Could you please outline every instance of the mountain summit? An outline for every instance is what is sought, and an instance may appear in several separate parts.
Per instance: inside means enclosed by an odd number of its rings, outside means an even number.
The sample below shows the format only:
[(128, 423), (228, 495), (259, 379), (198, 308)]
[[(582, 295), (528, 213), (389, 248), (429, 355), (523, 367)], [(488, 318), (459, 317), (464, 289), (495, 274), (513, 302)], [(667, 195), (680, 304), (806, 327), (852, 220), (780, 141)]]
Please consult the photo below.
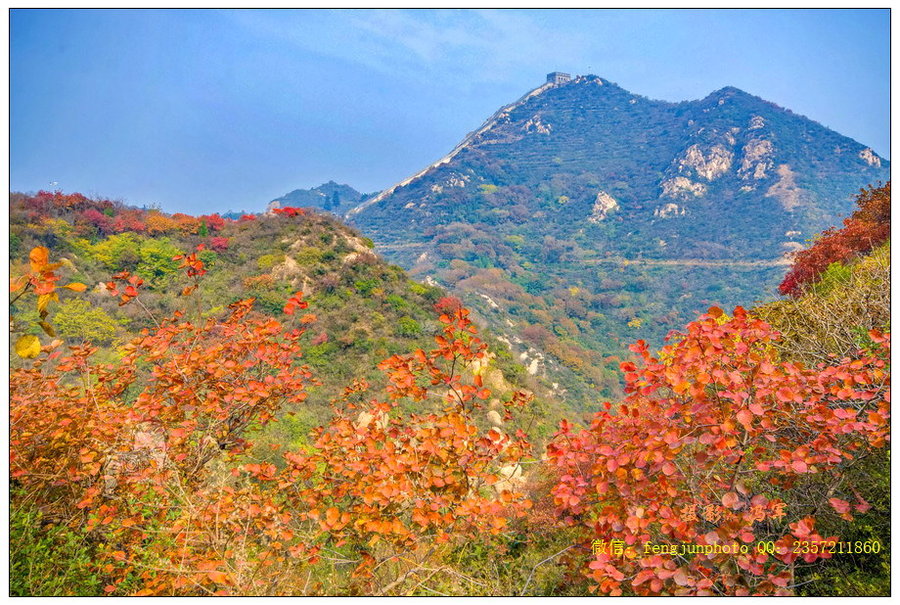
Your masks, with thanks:
[(548, 81), (493, 114), (444, 157), (349, 211), (346, 218), (372, 238), (388, 258), (461, 294), (508, 341), (532, 373), (546, 376), (550, 384), (589, 396), (596, 388), (607, 392), (623, 344), (640, 337), (659, 342), (668, 330), (684, 324), (710, 304), (729, 305), (757, 300), (773, 292), (785, 266), (784, 254), (802, 247), (804, 241), (848, 215), (853, 197), (863, 185), (889, 179), (889, 164), (870, 149), (811, 120), (733, 87), (722, 88), (699, 100), (676, 103), (649, 99), (594, 75), (571, 77), (554, 71)]
[(336, 183), (333, 180), (310, 189), (296, 189), (270, 202), (267, 207), (268, 211), (274, 208), (287, 206), (310, 207), (322, 209), (335, 213), (341, 213), (353, 207), (360, 202), (362, 195), (349, 185)]
[(627, 253), (645, 256), (669, 256), (770, 258), (819, 231), (850, 210), (852, 197), (862, 185), (889, 178), (888, 163), (868, 148), (813, 121), (733, 87), (725, 87), (700, 100), (675, 103), (651, 100), (591, 74), (566, 81), (555, 72), (544, 84), (496, 112), (445, 157), (349, 211), (349, 218), (364, 229), (376, 230), (382, 241), (408, 240), (409, 230), (456, 221), (504, 224), (538, 219), (544, 233), (550, 223), (564, 232), (583, 230), (587, 240), (598, 241), (609, 223), (628, 225)]

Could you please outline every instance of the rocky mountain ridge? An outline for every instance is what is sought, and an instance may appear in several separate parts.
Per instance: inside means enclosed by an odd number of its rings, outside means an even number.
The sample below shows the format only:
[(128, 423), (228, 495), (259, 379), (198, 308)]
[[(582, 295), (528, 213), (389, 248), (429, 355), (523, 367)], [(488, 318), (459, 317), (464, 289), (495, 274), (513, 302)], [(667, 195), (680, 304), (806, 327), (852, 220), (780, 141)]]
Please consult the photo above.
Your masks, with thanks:
[(675, 103), (648, 99), (595, 75), (542, 84), (493, 114), (444, 157), (347, 212), (346, 219), (374, 241), (386, 258), (457, 293), (513, 345), (524, 364), (553, 384), (588, 394), (615, 389), (609, 378), (625, 343), (639, 337), (659, 343), (668, 330), (684, 324), (710, 304), (730, 305), (771, 298), (785, 267), (785, 255), (803, 246), (805, 241), (848, 215), (859, 187), (889, 179), (889, 163), (865, 146), (804, 117), (733, 87), (722, 88), (699, 100)]

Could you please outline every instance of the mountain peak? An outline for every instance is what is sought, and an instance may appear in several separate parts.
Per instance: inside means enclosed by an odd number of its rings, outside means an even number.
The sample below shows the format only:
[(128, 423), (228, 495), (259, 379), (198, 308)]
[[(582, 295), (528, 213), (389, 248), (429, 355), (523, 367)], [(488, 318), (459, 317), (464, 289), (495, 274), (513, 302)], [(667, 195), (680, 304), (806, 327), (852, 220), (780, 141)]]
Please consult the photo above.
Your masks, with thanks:
[(357, 204), (362, 196), (359, 192), (349, 185), (336, 183), (333, 179), (312, 189), (296, 189), (270, 202), (268, 206), (269, 209), (285, 206), (293, 206), (321, 208), (332, 212), (339, 213)]
[(719, 94), (737, 94), (745, 96), (754, 96), (734, 86), (728, 85), (711, 93), (712, 95)]
[[(570, 77), (553, 71), (548, 80), (513, 103), (500, 108), (445, 156), (348, 212), (346, 218), (372, 238), (389, 260), (455, 289), (502, 333), (531, 372), (569, 390), (569, 397), (593, 402), (593, 385), (605, 385), (607, 357), (592, 357), (591, 351), (608, 351), (636, 334), (657, 338), (713, 304), (727, 308), (741, 301), (759, 300), (784, 271), (782, 254), (846, 215), (859, 188), (889, 177), (889, 165), (863, 146), (804, 117), (790, 113), (730, 85), (701, 99), (676, 103), (652, 100), (592, 75)], [(537, 317), (554, 325), (553, 332), (537, 327)]]

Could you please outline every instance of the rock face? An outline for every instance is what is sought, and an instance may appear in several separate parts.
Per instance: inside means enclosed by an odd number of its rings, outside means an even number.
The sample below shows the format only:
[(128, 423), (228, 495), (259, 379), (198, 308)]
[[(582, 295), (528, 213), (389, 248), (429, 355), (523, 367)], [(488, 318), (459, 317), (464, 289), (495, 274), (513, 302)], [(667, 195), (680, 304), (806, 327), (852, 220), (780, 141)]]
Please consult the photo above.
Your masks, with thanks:
[(668, 203), (654, 211), (654, 216), (661, 218), (667, 218), (679, 216), (683, 216), (685, 213), (685, 209), (674, 203)]
[(860, 158), (866, 162), (871, 166), (881, 167), (881, 159), (869, 148), (861, 150), (858, 154)]
[(590, 217), (588, 218), (588, 222), (597, 223), (605, 219), (609, 213), (615, 210), (620, 206), (614, 198), (604, 191), (598, 192), (593, 205)]
[(781, 164), (777, 169), (778, 180), (767, 190), (766, 197), (775, 197), (786, 211), (791, 212), (802, 206), (807, 199), (806, 193), (797, 184), (796, 179), (796, 175), (787, 164)]
[(724, 145), (718, 144), (712, 146), (705, 150), (695, 143), (689, 147), (678, 160), (678, 168), (679, 172), (693, 173), (707, 181), (712, 181), (726, 173), (732, 165), (734, 155), (732, 151)]
[(772, 168), (772, 157), (774, 153), (774, 146), (772, 142), (768, 140), (755, 138), (748, 141), (742, 149), (742, 156), (738, 174), (743, 180), (759, 180), (767, 178), (769, 172)]
[(679, 176), (662, 182), (661, 186), (662, 190), (661, 197), (665, 198), (680, 199), (684, 200), (702, 196), (706, 193), (707, 188), (704, 184), (692, 182), (687, 177)]

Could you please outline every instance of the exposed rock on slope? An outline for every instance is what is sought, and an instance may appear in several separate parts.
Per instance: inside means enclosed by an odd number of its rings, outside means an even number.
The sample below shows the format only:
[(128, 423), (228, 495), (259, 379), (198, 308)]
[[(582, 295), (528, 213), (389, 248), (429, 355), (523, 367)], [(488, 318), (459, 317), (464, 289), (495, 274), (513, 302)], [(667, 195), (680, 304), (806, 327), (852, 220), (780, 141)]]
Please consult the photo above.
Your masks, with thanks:
[(542, 85), (497, 111), (444, 157), (348, 212), (348, 219), (376, 242), (376, 249), (419, 276), (452, 289), (506, 337), (526, 368), (589, 402), (613, 388), (613, 370), (627, 343), (641, 337), (659, 342), (668, 330), (686, 323), (712, 303), (726, 307), (764, 298), (779, 282), (783, 252), (847, 215), (859, 187), (889, 178), (889, 164), (868, 148), (813, 121), (729, 86), (698, 100), (676, 103), (647, 99), (595, 76), (580, 76), (567, 83)]

